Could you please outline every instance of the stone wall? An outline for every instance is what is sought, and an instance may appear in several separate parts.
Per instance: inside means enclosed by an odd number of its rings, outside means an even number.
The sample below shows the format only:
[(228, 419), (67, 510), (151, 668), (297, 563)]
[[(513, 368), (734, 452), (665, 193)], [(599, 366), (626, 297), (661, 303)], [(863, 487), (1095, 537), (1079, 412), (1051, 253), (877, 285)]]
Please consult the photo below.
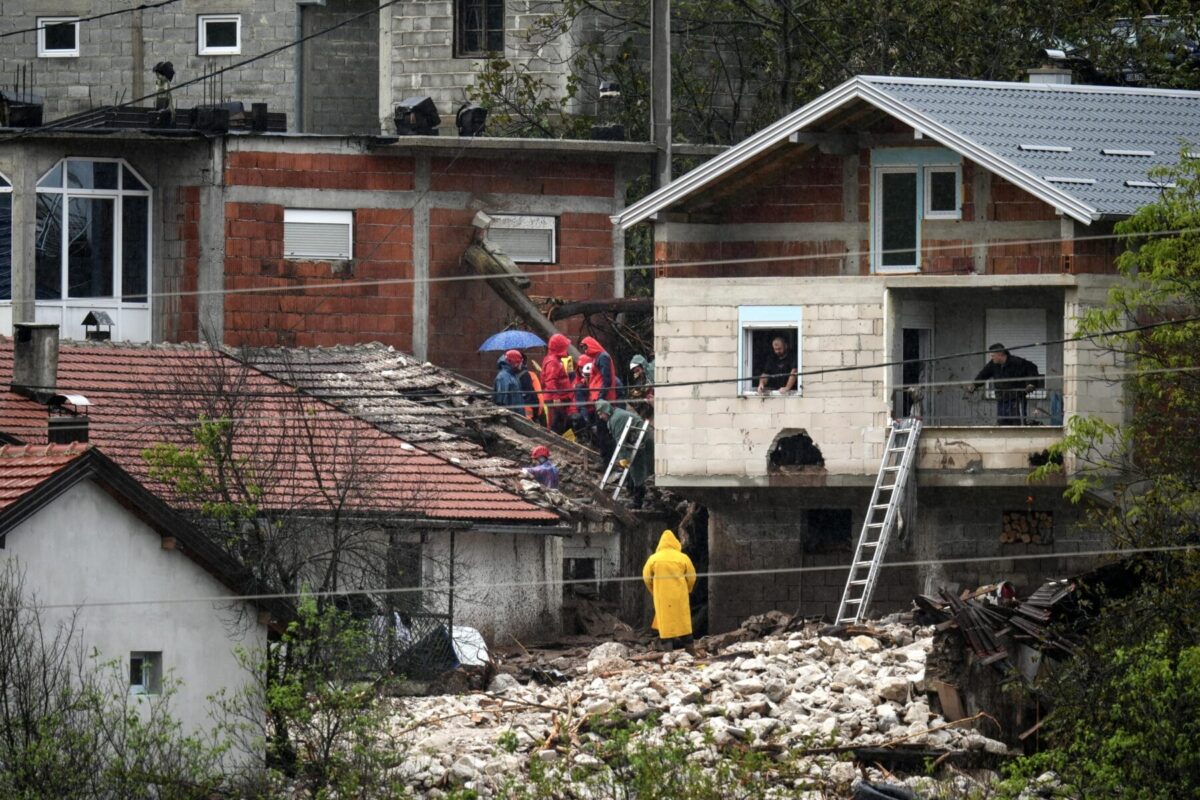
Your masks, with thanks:
[(347, 23), (332, 31), (307, 41), (304, 45), (303, 117), (298, 129), (314, 133), (379, 133), (377, 114), (379, 98), (379, 13), (361, 14), (379, 6), (378, 0), (335, 0), (325, 5), (303, 5), (303, 32), (306, 36), (342, 23)]

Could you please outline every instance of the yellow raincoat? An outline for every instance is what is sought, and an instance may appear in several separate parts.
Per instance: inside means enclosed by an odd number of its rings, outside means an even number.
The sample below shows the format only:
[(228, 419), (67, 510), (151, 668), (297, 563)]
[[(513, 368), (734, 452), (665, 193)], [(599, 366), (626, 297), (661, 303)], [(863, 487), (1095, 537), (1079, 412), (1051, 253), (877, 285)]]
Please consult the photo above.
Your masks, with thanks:
[(692, 631), (689, 596), (696, 582), (696, 572), (690, 558), (682, 552), (680, 543), (671, 530), (665, 530), (661, 536), (656, 552), (649, 557), (643, 569), (643, 578), (647, 588), (653, 596), (655, 617), (650, 626), (659, 631), (660, 638), (667, 639), (690, 635)]

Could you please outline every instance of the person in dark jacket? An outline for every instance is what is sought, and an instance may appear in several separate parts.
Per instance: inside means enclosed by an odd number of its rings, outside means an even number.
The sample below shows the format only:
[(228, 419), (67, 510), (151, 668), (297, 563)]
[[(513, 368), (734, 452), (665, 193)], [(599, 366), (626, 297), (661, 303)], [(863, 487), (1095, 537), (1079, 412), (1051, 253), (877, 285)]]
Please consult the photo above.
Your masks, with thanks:
[(516, 350), (508, 350), (498, 358), (497, 365), (498, 371), (494, 381), (493, 396), (493, 401), (496, 405), (509, 408), (520, 413), (524, 413), (525, 397), (518, 378), (523, 358), (521, 353)]
[(1000, 342), (989, 346), (990, 360), (977, 375), (967, 391), (972, 393), (989, 380), (993, 382), (997, 403), (997, 424), (1003, 426), (1023, 425), (1027, 416), (1026, 401), (1027, 394), (1037, 388), (1041, 380), (1036, 364), (1026, 359), (1012, 355)]

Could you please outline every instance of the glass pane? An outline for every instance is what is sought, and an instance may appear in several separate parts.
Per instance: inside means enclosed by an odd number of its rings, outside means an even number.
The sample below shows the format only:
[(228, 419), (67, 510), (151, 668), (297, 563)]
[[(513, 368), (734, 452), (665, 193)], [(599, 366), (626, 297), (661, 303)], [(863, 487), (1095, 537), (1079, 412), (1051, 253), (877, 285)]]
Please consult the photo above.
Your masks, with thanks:
[(117, 189), (118, 164), (114, 162), (98, 162), (70, 160), (67, 167), (68, 171), (67, 179), (69, 188), (95, 189)]
[(35, 278), (37, 299), (61, 299), (61, 272), (62, 259), (61, 250), (62, 239), (61, 228), (61, 214), (62, 194), (38, 193), (37, 198), (37, 221), (35, 251)]
[(237, 25), (236, 21), (206, 21), (205, 25), (206, 37), (206, 48), (234, 48), (238, 46)]
[(113, 266), (115, 200), (111, 198), (71, 198), (69, 202), (68, 231), (68, 297), (111, 297), (113, 293)]
[(63, 172), (62, 165), (60, 162), (38, 182), (37, 186), (40, 188), (61, 189), (63, 185)]
[(504, 4), (503, 0), (486, 0), (486, 41), (488, 50), (494, 52), (504, 51)]
[(122, 167), (123, 179), (123, 188), (126, 190), (137, 190), (148, 191), (148, 187), (127, 167)]
[(44, 27), (45, 50), (74, 50), (76, 46), (76, 22), (71, 22), (46, 24)]
[(884, 266), (916, 266), (917, 206), (917, 177), (915, 172), (883, 173), (881, 177), (882, 188), (880, 204), (882, 240), (880, 244), (883, 250), (880, 263)]
[(134, 302), (146, 302), (148, 268), (149, 214), (149, 197), (128, 196), (123, 198), (122, 227), (122, 295), (124, 300)]
[(0, 194), (0, 300), (11, 300), (11, 269), (12, 259), (11, 255), (12, 239), (11, 207), (12, 199), (11, 194)]
[(954, 212), (958, 210), (957, 197), (957, 176), (955, 172), (949, 171), (936, 171), (930, 173), (930, 192), (929, 207), (932, 212)]

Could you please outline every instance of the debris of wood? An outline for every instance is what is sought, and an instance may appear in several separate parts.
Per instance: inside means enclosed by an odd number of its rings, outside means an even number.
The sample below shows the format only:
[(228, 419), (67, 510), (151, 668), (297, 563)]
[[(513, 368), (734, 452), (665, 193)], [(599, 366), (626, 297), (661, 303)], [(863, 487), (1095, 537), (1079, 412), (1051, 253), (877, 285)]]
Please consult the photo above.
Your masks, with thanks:
[(552, 321), (558, 321), (582, 314), (607, 313), (648, 312), (653, 311), (653, 298), (647, 297), (632, 297), (630, 298), (615, 298), (608, 300), (593, 300), (561, 303), (551, 309), (549, 317)]
[(934, 679), (932, 683), (937, 694), (943, 717), (949, 721), (957, 721), (966, 717), (965, 710), (957, 687), (943, 681)]

